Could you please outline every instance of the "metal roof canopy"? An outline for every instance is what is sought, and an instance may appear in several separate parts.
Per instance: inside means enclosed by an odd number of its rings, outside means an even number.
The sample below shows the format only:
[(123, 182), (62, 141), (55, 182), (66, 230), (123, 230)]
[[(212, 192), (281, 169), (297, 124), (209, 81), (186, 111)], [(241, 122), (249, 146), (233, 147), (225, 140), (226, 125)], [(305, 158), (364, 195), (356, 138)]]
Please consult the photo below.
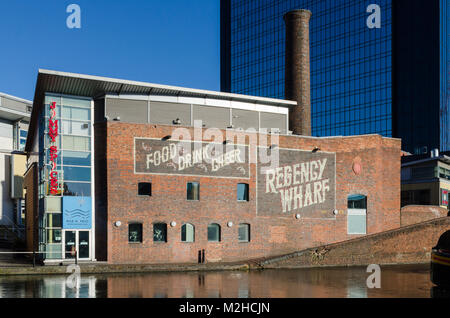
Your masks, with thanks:
[(166, 96), (205, 98), (251, 103), (271, 106), (288, 107), (293, 105), (297, 105), (297, 102), (278, 99), (267, 98), (227, 93), (163, 85), (141, 82), (118, 79), (87, 75), (39, 69), (34, 98), (30, 126), (25, 151), (31, 151), (30, 147), (33, 139), (37, 123), (37, 116), (40, 109), (44, 104), (45, 93), (50, 93), (97, 98), (109, 94), (159, 95)]

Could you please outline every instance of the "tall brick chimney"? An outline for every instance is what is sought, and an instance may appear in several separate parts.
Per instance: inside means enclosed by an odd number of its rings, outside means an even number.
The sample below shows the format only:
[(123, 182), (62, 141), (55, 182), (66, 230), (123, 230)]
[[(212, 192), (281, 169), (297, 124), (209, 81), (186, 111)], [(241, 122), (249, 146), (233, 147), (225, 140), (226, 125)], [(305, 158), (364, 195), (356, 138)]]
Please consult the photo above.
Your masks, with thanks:
[(312, 13), (308, 10), (296, 10), (288, 12), (283, 16), (286, 24), (286, 39), (285, 62), (285, 99), (290, 100), (297, 101), (298, 105), (290, 108), (290, 112), (289, 128), (295, 134), (309, 136), (311, 135), (311, 104), (310, 81), (310, 57), (309, 34), (309, 23)]

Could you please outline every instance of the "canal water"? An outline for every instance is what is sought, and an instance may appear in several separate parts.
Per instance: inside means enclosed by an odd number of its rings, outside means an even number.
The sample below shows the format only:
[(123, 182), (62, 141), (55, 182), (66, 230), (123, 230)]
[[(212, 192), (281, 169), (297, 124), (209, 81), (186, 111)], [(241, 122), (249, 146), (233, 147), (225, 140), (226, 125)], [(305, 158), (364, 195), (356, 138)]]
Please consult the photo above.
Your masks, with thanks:
[(78, 283), (68, 276), (16, 276), (12, 277), (0, 276), (0, 298), (7, 298), (167, 298), (310, 298), (327, 298), (331, 297), (346, 298), (396, 297), (407, 298), (413, 297), (430, 298), (433, 286), (430, 280), (429, 265), (407, 265), (403, 266), (381, 266), (381, 288), (369, 289), (365, 283), (371, 273), (366, 273), (366, 267), (300, 269), (284, 270), (270, 270), (243, 272), (207, 272), (132, 274), (82, 275)]

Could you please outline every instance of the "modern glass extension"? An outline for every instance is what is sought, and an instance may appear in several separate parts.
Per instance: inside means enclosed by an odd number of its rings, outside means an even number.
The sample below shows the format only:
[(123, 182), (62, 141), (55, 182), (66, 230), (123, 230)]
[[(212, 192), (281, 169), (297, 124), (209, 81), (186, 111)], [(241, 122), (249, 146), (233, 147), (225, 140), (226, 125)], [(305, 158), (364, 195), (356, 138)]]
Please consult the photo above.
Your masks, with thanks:
[(92, 123), (92, 110), (91, 99), (46, 94), (44, 112), (40, 118), (39, 130), (40, 146), (39, 173), (39, 193), (40, 203), (39, 232), (40, 250), (45, 260), (60, 260), (77, 258), (88, 260), (95, 258), (92, 252), (93, 234), (93, 192)]

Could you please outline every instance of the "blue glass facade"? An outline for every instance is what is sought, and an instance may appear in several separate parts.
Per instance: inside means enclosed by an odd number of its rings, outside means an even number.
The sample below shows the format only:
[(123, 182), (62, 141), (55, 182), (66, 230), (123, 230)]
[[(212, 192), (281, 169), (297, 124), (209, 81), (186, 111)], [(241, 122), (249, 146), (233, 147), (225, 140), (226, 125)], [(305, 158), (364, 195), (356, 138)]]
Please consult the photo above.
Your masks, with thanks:
[[(403, 149), (414, 152), (416, 146), (427, 146), (428, 150), (432, 148), (450, 149), (448, 143), (449, 112), (448, 107), (448, 47), (449, 35), (447, 21), (449, 17), (447, 8), (450, 4), (450, 0), (418, 1), (408, 1), (377, 0), (373, 1), (345, 0), (222, 0), (221, 5), (221, 82), (223, 91), (267, 97), (284, 98), (285, 28), (283, 16), (286, 12), (296, 9), (308, 9), (313, 12), (310, 24), (311, 72), (312, 134), (316, 136), (351, 135), (377, 133), (385, 136), (407, 138)], [(430, 51), (428, 45), (422, 48), (430, 58), (427, 67), (433, 64), (432, 68), (441, 73), (440, 94), (432, 89), (425, 92), (418, 90), (416, 94), (421, 94), (421, 105), (413, 112), (417, 118), (423, 118), (422, 108), (435, 108), (434, 114), (428, 118), (422, 131), (411, 129), (413, 122), (401, 111), (394, 109), (400, 96), (395, 96), (395, 89), (406, 81), (395, 76), (397, 68), (393, 61), (411, 53), (395, 43), (407, 42), (413, 46), (418, 44), (413, 33), (408, 37), (396, 36), (395, 23), (404, 19), (415, 20), (417, 26), (426, 24), (430, 21), (437, 21), (438, 26), (427, 32), (420, 32), (419, 37), (428, 37), (434, 33), (440, 38)], [(422, 74), (406, 64), (401, 70), (408, 78), (408, 85), (404, 85), (405, 92), (424, 84)], [(367, 12), (368, 4), (378, 4), (381, 9), (381, 28), (368, 29), (367, 20), (371, 13)], [(420, 5), (430, 5), (424, 17)], [(424, 138), (416, 140), (410, 136), (416, 134), (423, 134)], [(441, 59), (433, 55), (440, 47)], [(411, 124), (406, 128), (401, 122), (409, 120)], [(433, 101), (430, 95), (437, 96), (440, 100)], [(435, 77), (439, 82), (439, 75), (428, 74)], [(415, 2), (422, 3), (417, 6), (411, 6)], [(435, 130), (441, 137), (435, 138)], [(436, 129), (427, 126), (438, 125)], [(434, 6), (428, 3), (435, 2)]]
[[(78, 257), (88, 259), (90, 255), (91, 221), (93, 189), (92, 184), (92, 125), (91, 116), (92, 110), (91, 99), (87, 98), (63, 96), (54, 94), (45, 94), (45, 107), (39, 121), (39, 200), (39, 250), (45, 260), (73, 258), (72, 247), (78, 250)], [(78, 226), (80, 217), (84, 221), (83, 226)], [(86, 231), (76, 231), (82, 229)]]

